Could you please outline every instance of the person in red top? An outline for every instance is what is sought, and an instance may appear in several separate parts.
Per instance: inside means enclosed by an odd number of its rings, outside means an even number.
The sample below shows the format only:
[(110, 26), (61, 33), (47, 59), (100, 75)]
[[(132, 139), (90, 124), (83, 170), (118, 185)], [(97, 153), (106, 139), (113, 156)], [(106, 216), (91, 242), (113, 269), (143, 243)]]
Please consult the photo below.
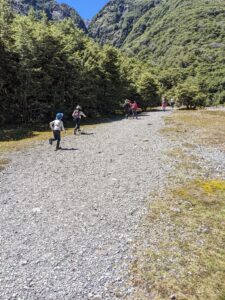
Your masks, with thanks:
[(133, 101), (133, 104), (132, 102), (131, 107), (133, 119), (136, 118), (137, 120), (138, 116), (137, 113), (138, 107), (137, 103), (135, 102), (137, 101)]

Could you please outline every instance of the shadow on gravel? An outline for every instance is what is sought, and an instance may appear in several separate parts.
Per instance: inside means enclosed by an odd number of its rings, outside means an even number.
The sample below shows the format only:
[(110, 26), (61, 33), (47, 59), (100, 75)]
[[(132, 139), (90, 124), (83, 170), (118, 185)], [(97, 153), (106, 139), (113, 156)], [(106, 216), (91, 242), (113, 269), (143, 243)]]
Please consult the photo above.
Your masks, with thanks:
[(77, 151), (80, 149), (74, 148), (62, 148), (59, 150), (64, 151)]
[(12, 129), (1, 129), (0, 132), (0, 142), (7, 141), (17, 141), (22, 139), (34, 137), (35, 135), (32, 131), (32, 130), (28, 128), (24, 128), (20, 127), (22, 128)]
[(82, 132), (79, 134), (84, 135), (94, 135), (94, 133), (88, 132)]

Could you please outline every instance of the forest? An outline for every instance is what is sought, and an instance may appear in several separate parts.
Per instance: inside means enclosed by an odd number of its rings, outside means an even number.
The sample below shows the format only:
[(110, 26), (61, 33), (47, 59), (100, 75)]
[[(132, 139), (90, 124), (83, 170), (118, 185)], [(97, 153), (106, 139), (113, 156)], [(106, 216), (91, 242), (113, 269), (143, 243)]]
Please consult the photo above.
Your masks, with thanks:
[[(121, 110), (121, 104), (127, 98), (136, 100), (143, 109), (159, 105), (161, 97), (165, 94), (169, 97), (176, 97), (177, 105), (185, 105), (189, 108), (221, 103), (225, 102), (224, 81), (224, 68), (219, 67), (224, 61), (222, 44), (215, 49), (214, 53), (221, 53), (217, 58), (214, 54), (213, 61), (206, 63), (197, 63), (202, 59), (197, 59), (200, 49), (195, 48), (195, 52), (189, 59), (192, 63), (179, 60), (179, 64), (174, 64), (172, 60), (162, 60), (164, 64), (156, 63), (155, 58), (148, 55), (148, 59), (133, 51), (134, 47), (126, 45), (126, 49), (134, 52), (125, 51), (108, 44), (100, 45), (90, 37), (83, 30), (79, 29), (72, 18), (57, 20), (49, 19), (46, 13), (41, 12), (37, 15), (35, 9), (30, 9), (27, 15), (15, 13), (6, 0), (0, 0), (0, 124), (28, 124), (45, 122), (52, 118), (57, 111), (63, 111), (66, 117), (70, 117), (72, 111), (78, 103), (83, 107), (89, 117), (93, 117), (116, 113)], [(143, 46), (136, 46), (143, 53)], [(177, 57), (177, 52), (173, 52), (173, 57)], [(163, 45), (159, 46), (163, 50)]]
[(110, 46), (99, 46), (74, 25), (70, 19), (54, 22), (47, 19), (46, 15), (42, 14), (41, 18), (36, 18), (34, 11), (30, 11), (28, 16), (13, 14), (6, 1), (1, 0), (0, 17), (1, 34), (0, 39), (0, 54), (1, 58), (0, 65), (0, 124), (21, 124), (36, 123), (49, 120), (58, 111), (63, 111), (66, 116), (70, 116), (76, 104), (80, 104), (86, 111), (89, 117), (106, 114), (111, 114), (120, 109), (120, 105), (126, 97), (134, 98), (144, 107), (151, 105), (156, 105), (159, 100), (159, 91), (157, 77), (149, 66), (133, 58), (127, 58), (116, 49)]

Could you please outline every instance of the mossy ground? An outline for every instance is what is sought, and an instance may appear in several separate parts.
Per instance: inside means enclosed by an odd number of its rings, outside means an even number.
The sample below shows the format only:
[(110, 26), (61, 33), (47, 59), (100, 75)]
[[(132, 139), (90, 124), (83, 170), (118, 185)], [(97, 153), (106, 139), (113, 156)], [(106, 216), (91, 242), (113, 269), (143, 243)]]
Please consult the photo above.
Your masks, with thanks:
[(218, 178), (206, 178), (202, 169), (194, 157), (187, 158), (187, 149), (202, 145), (223, 149), (224, 142), (225, 112), (191, 111), (193, 112), (179, 111), (166, 119), (166, 126), (163, 133), (177, 141), (181, 141), (181, 147), (168, 150), (167, 155), (176, 155), (177, 161), (177, 171), (182, 170), (184, 174), (194, 170), (193, 180), (188, 180), (184, 177), (173, 186), (165, 187), (166, 191), (164, 195), (154, 196), (154, 201), (151, 203), (147, 217), (143, 222), (143, 233), (144, 239), (137, 240), (137, 247), (135, 251), (135, 260), (132, 266), (132, 281), (137, 290), (132, 299), (144, 300), (148, 299), (157, 300), (170, 299), (171, 295), (175, 295), (177, 300), (212, 300), (225, 299), (225, 233), (224, 229), (225, 221), (225, 180)]

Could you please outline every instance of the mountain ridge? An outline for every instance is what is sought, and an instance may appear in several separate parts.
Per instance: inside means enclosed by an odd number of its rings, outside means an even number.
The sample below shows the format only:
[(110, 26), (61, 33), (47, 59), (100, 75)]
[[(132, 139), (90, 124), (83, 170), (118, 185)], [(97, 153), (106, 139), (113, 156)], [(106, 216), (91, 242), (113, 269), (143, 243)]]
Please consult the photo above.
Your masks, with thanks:
[(43, 11), (45, 12), (49, 20), (59, 21), (67, 18), (71, 18), (76, 26), (80, 29), (82, 29), (86, 34), (87, 32), (87, 28), (84, 21), (76, 10), (64, 3), (59, 4), (59, 3), (54, 0), (45, 0), (44, 2), (40, 0), (11, 0), (10, 4), (14, 12), (24, 15), (27, 15), (32, 8), (37, 15), (37, 16)]
[(109, 44), (115, 46), (128, 55), (157, 66), (163, 70), (167, 69), (176, 68), (177, 77), (183, 78), (179, 81), (187, 82), (187, 85), (197, 85), (207, 96), (209, 102), (213, 102), (225, 103), (225, 67), (225, 21), (225, 8), (223, 0), (217, 0), (213, 1), (205, 0), (198, 0), (194, 1), (188, 0), (160, 0), (156, 1), (146, 0), (111, 0), (92, 21), (89, 27), (89, 35), (101, 44)]

